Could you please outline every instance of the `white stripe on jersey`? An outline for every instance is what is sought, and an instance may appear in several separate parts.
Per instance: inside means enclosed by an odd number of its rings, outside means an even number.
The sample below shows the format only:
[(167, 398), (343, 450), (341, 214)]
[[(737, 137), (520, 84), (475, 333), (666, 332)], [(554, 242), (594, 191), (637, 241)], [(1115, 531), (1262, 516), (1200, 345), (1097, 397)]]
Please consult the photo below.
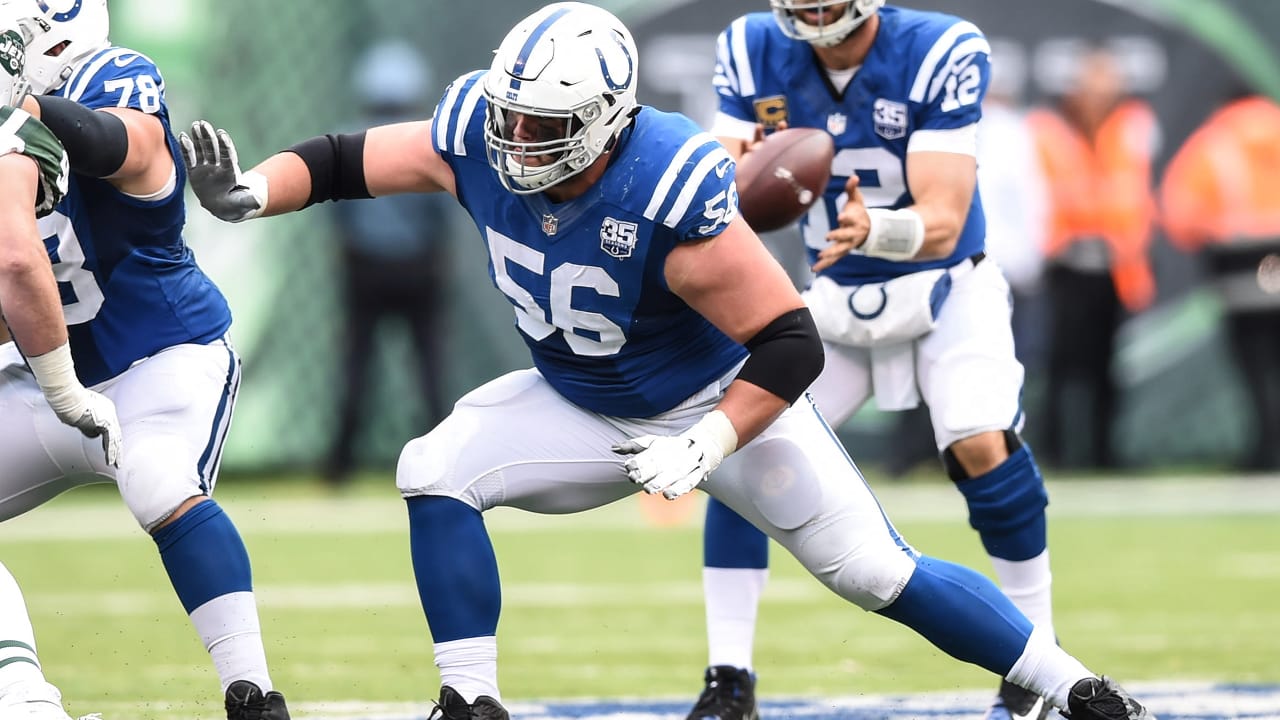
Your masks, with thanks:
[[(79, 102), (89, 87), (90, 82), (96, 75), (100, 69), (110, 62), (126, 56), (131, 56), (128, 63), (115, 63), (123, 68), (139, 56), (151, 62), (149, 58), (136, 51), (127, 48), (113, 47), (100, 54), (90, 62), (83, 65), (62, 88), (62, 96), (71, 100)], [(156, 78), (159, 90), (163, 91), (162, 78)], [(122, 101), (126, 100), (128, 96), (122, 94)], [(75, 81), (74, 91), (70, 90)]]
[(657, 184), (650, 202), (642, 215), (648, 220), (655, 221), (659, 210), (666, 201), (671, 189), (689, 157), (698, 149), (710, 143), (719, 143), (711, 134), (703, 132), (690, 137), (675, 155)]
[(475, 82), (463, 100), (461, 108), (461, 117), (458, 123), (454, 137), (454, 144), (457, 149), (455, 153), (458, 156), (466, 156), (465, 134), (473, 117), (476, 106), (483, 95), (483, 82)]
[(934, 78), (927, 96), (927, 102), (933, 102), (941, 91), (946, 80), (952, 73), (961, 70), (960, 62), (976, 53), (991, 54), (991, 49), (987, 40), (982, 37), (975, 37), (966, 40), (956, 45), (948, 56), (947, 65)]
[(728, 42), (728, 32), (722, 32), (717, 40), (716, 56), (717, 64), (712, 83), (717, 92), (727, 88), (731, 94), (737, 95), (738, 82), (736, 73), (731, 64), (731, 59)]
[(745, 97), (755, 96), (756, 92), (755, 84), (750, 62), (751, 58), (748, 51), (745, 27), (747, 22), (745, 16), (734, 21), (731, 26), (732, 44), (732, 52), (738, 80), (738, 95)]
[(914, 102), (921, 102), (925, 100), (927, 90), (939, 64), (959, 37), (966, 34), (972, 34), (981, 35), (979, 28), (971, 22), (962, 21), (952, 26), (936, 41), (927, 54), (920, 67), (910, 92), (909, 99)]
[(689, 208), (705, 177), (718, 165), (722, 163), (731, 163), (732, 159), (726, 150), (717, 144), (717, 147), (702, 158), (684, 183), (682, 190), (675, 203), (663, 221), (664, 226), (675, 228), (680, 222)]
[(909, 135), (907, 153), (922, 152), (947, 152), (973, 156), (977, 155), (977, 139), (978, 123), (973, 123), (962, 127), (951, 129), (927, 130), (917, 130)]
[[(459, 120), (460, 133), (453, 147), (447, 143), (447, 130), (450, 120), (457, 115), (458, 107), (458, 97), (469, 82), (484, 71), (477, 71), (460, 77), (451, 84), (441, 105), (446, 114), (443, 118), (438, 116), (434, 119), (433, 126), (436, 144), (442, 151), (465, 156), (465, 147), (458, 147), (463, 144), (460, 139), (465, 133), (466, 117)], [(481, 88), (478, 82), (471, 85), (468, 92), (472, 93)], [(473, 110), (476, 102), (471, 102), (469, 106)]]
[(4, 123), (0, 127), (0, 155), (6, 154), (10, 152), (25, 153), (26, 143), (17, 133), (22, 126), (30, 116), (26, 111), (16, 107), (11, 107), (11, 113)]

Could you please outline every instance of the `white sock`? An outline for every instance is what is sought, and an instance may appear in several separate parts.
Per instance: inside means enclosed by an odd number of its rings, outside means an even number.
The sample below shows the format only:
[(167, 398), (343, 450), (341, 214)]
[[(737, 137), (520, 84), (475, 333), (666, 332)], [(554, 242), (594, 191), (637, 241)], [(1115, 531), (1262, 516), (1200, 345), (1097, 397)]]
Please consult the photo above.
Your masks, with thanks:
[(752, 656), (759, 601), (768, 576), (768, 569), (748, 569), (703, 567), (703, 577), (709, 657), (709, 666), (726, 665), (749, 670), (753, 669)]
[(1056, 637), (1053, 623), (1051, 586), (1052, 582), (1049, 560), (1049, 553), (1047, 549), (1039, 555), (1024, 561), (1012, 561), (995, 558), (990, 558), (1001, 589), (1013, 603), (1036, 627), (1047, 631), (1051, 637)]
[(255, 684), (265, 693), (273, 688), (268, 672), (254, 595), (250, 592), (237, 592), (220, 596), (205, 603), (191, 613), (190, 618), (212, 659), (224, 693), (229, 685), (238, 680), (246, 680)]
[(4, 565), (0, 563), (0, 696), (11, 686), (28, 683), (45, 683), (37, 656), (34, 635), (23, 597), (15, 579)]
[(478, 696), (487, 695), (501, 703), (501, 697), (497, 683), (497, 645), (495, 636), (484, 636), (433, 644), (435, 662), (440, 671), (441, 685), (453, 688), (469, 703), (474, 703)]
[(1028, 689), (1046, 698), (1059, 709), (1066, 709), (1070, 688), (1081, 679), (1093, 676), (1092, 672), (1078, 660), (1064, 651), (1057, 645), (1055, 637), (1037, 626), (1033, 631), (1023, 652), (1010, 671), (1007, 679), (1015, 684)]

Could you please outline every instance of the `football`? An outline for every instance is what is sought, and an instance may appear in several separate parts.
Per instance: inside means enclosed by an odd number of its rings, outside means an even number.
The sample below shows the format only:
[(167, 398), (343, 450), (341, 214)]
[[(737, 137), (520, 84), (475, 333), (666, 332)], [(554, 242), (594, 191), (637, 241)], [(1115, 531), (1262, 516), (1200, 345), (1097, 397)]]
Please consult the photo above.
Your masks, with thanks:
[(740, 211), (747, 223), (758, 233), (777, 230), (797, 221), (825, 191), (830, 178), (834, 147), (833, 139), (825, 130), (814, 128), (789, 128), (771, 133), (752, 151), (744, 155), (737, 168), (736, 174)]

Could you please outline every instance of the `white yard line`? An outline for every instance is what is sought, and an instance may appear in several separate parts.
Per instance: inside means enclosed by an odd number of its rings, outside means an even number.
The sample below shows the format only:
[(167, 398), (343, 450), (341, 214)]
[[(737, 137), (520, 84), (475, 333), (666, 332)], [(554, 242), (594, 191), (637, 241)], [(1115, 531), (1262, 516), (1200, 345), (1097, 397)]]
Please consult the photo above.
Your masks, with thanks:
[[(1050, 481), (1050, 518), (1135, 516), (1280, 515), (1280, 476), (1260, 476), (1251, 478), (1138, 478)], [(270, 495), (255, 496), (250, 488), (228, 486), (227, 492), (216, 496), (244, 534), (372, 534), (405, 533), (408, 527), (403, 504), (392, 490), (384, 497), (313, 497), (286, 499)], [(0, 524), (0, 545), (27, 540), (123, 538), (142, 534), (115, 493), (76, 491), (25, 515)], [(503, 507), (486, 514), (488, 524), (495, 533), (574, 529), (598, 531), (644, 528), (648, 523), (634, 498), (590, 512), (569, 516), (540, 516)], [(949, 483), (905, 484), (881, 483), (874, 488), (894, 521), (967, 521), (963, 499)], [(700, 507), (690, 512), (680, 525), (696, 526), (702, 518)]]

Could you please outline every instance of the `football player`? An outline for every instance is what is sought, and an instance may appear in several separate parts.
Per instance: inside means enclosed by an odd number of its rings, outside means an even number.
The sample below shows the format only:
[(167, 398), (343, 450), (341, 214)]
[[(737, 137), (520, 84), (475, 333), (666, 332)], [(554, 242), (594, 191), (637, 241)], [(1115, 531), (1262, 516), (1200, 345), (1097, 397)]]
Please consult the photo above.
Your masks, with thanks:
[[(83, 386), (75, 374), (57, 286), (35, 219), (52, 211), (67, 190), (67, 159), (62, 147), (46, 127), (16, 106), (28, 90), (22, 75), (25, 57), (25, 39), (17, 23), (0, 7), (0, 219), (0, 316), (0, 342), (10, 342), (10, 328), (22, 350), (28, 354), (26, 367), (16, 363), (0, 372), (29, 372), (43, 392), (45, 406), (61, 421), (80, 430), (86, 438), (99, 437), (98, 443), (83, 440), (81, 453), (86, 457), (97, 454), (100, 441), (107, 465), (118, 462), (122, 434), (112, 400)], [(59, 690), (46, 680), (37, 657), (33, 632), (21, 591), (7, 568), (0, 562), (0, 716), (8, 720), (71, 720), (63, 708)], [(0, 404), (0, 417), (12, 410)]]
[[(638, 57), (633, 38), (618, 18), (595, 6), (569, 2), (548, 5), (520, 22), (502, 41), (490, 68), (461, 76), (447, 88), (431, 119), (306, 140), (242, 173), (229, 134), (197, 121), (182, 142), (193, 188), (204, 207), (229, 222), (299, 210), (320, 201), (364, 198), (402, 192), (450, 192), (468, 210), (486, 244), (493, 284), (514, 306), (516, 326), (531, 351), (534, 367), (502, 376), (465, 395), (437, 428), (405, 445), (397, 470), (397, 485), (407, 501), (413, 566), (443, 684), (436, 713), (447, 720), (507, 718), (497, 683), (498, 567), (481, 513), (500, 504), (542, 513), (569, 513), (598, 507), (642, 489), (674, 499), (700, 486), (779, 541), (828, 587), (855, 604), (909, 625), (950, 654), (1012, 678), (1072, 710), (1074, 720), (1107, 717), (1094, 708), (1116, 702), (1141, 718), (1141, 706), (1092, 674), (1031, 624), (990, 582), (975, 572), (919, 554), (903, 542), (804, 392), (824, 362), (813, 319), (781, 268), (737, 212), (734, 162), (721, 145), (686, 118), (636, 104)], [(792, 481), (789, 489), (714, 473), (721, 462), (740, 462)]]
[(211, 497), (240, 377), (240, 360), (225, 337), (232, 318), (223, 296), (197, 265), (183, 239), (185, 166), (178, 160), (178, 142), (170, 130), (163, 80), (153, 62), (135, 50), (110, 45), (106, 0), (4, 0), (0, 5), (19, 19), (27, 40), (26, 78), (33, 93), (23, 107), (50, 128), (66, 148), (72, 171), (67, 194), (39, 224), (57, 280), (78, 381), (114, 400), (128, 441), (115, 468), (98, 455), (86, 453), (81, 435), (55, 422), (49, 405), (39, 401), (40, 383), (25, 367), (17, 346), (0, 346), (0, 468), (0, 520), (16, 516), (81, 483), (115, 481), (133, 516), (157, 544), (163, 564), (220, 677), (228, 719), (280, 720), (288, 717), (283, 697), (271, 689), (246, 551), (234, 524)]
[[(989, 44), (977, 26), (954, 16), (883, 6), (883, 0), (770, 0), (771, 10), (735, 19), (719, 37), (714, 84), (720, 107), (711, 131), (736, 159), (749, 151), (757, 132), (784, 127), (824, 128), (835, 141), (832, 178), (824, 196), (799, 223), (817, 277), (804, 295), (824, 339), (827, 363), (810, 392), (827, 421), (839, 427), (874, 394), (880, 410), (904, 410), (926, 402), (944, 467), (968, 505), (969, 519), (992, 561), (1002, 589), (1045, 638), (1053, 638), (1045, 510), (1048, 498), (1038, 466), (1019, 433), (1023, 420), (1020, 398), (1024, 370), (1014, 356), (1009, 286), (995, 263), (984, 254), (985, 223), (976, 183), (976, 132), (989, 75)], [(704, 537), (704, 580), (710, 660), (704, 692), (688, 717), (755, 718), (752, 648), (758, 601), (767, 571), (767, 537), (714, 498), (708, 505)], [(988, 718), (1044, 717), (1050, 706), (1005, 674)], [(750, 468), (737, 482), (752, 482), (759, 469)]]

